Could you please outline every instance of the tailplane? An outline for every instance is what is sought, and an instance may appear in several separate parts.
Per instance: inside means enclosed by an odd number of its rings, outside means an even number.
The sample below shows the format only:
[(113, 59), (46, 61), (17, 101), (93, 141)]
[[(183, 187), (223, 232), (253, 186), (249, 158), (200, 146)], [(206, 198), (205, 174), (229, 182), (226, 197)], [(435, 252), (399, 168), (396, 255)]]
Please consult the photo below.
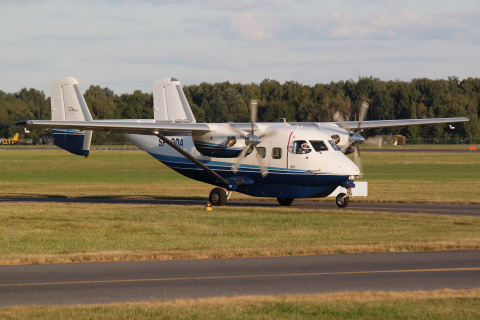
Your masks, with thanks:
[(13, 143), (17, 143), (19, 137), (19, 133), (16, 133), (12, 139), (11, 140), (15, 142)]
[(180, 82), (174, 78), (166, 78), (154, 82), (154, 89), (153, 93), (154, 103), (154, 118), (156, 122), (179, 122), (196, 123), (196, 121), (181, 86)]
[[(59, 79), (51, 82), (51, 112), (52, 120), (61, 121), (93, 121), (83, 96), (79, 88), (77, 79), (70, 77)], [(92, 134), (91, 130), (82, 131), (70, 129), (54, 129), (53, 130), (55, 145), (74, 154), (88, 156), (89, 152)]]

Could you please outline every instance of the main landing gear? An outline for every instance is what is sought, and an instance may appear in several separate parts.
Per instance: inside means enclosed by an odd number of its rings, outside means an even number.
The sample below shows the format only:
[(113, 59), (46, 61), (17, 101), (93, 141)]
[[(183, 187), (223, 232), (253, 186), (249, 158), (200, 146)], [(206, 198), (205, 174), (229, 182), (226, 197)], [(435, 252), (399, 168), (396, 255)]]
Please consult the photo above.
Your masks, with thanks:
[(294, 200), (293, 198), (282, 198), (278, 197), (277, 199), (278, 203), (282, 206), (288, 206), (292, 204)]
[(210, 203), (215, 206), (223, 206), (226, 204), (227, 200), (227, 194), (224, 189), (220, 188), (215, 188), (210, 192), (209, 199)]

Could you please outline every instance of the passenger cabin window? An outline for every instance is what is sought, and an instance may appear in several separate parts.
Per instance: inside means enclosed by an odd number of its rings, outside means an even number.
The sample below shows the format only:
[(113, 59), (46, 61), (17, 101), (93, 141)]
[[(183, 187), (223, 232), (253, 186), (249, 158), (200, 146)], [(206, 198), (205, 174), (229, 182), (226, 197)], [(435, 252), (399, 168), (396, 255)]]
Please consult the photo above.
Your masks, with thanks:
[(295, 154), (306, 154), (311, 152), (312, 151), (309, 145), (306, 141), (302, 140), (298, 140), (300, 141), (294, 141), (291, 150), (291, 152)]
[(328, 147), (327, 146), (324, 142), (325, 141), (318, 140), (314, 141), (310, 140), (310, 142), (313, 147), (317, 152), (328, 151)]
[(259, 147), (255, 148), (257, 149), (257, 154), (256, 152), (257, 158), (265, 158), (266, 154), (266, 148), (264, 147)]
[(281, 159), (282, 155), (282, 149), (280, 148), (272, 148), (272, 159)]

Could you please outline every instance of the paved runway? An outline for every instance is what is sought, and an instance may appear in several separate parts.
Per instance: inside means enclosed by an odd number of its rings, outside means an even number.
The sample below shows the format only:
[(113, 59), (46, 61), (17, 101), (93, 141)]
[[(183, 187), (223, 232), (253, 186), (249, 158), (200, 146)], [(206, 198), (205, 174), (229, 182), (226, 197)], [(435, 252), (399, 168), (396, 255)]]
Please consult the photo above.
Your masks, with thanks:
[(78, 304), (141, 301), (155, 299), (194, 298), (228, 296), (303, 294), (354, 291), (397, 291), (480, 288), (480, 250), (464, 250), (414, 253), (389, 253), (301, 256), (266, 258), (255, 258), (129, 262), (7, 266), (0, 266), (0, 306), (43, 304)]
[[(413, 203), (377, 203), (359, 202), (351, 201), (348, 207), (344, 209), (339, 209), (334, 202), (332, 197), (331, 201), (326, 202), (322, 201), (295, 201), (291, 207), (293, 208), (306, 209), (345, 210), (382, 212), (399, 213), (417, 213), (447, 215), (472, 216), (480, 217), (480, 205), (454, 204), (435, 204)], [(0, 197), (0, 203), (5, 202), (15, 203), (16, 202), (36, 202), (75, 203), (95, 203), (118, 204), (147, 204), (170, 205), (206, 205), (207, 199), (200, 199), (192, 200), (180, 198), (174, 199), (109, 199), (87, 198), (28, 198)], [(280, 207), (276, 200), (236, 200), (227, 202), (227, 206), (231, 207), (235, 206), (240, 207)]]
[(424, 153), (472, 153), (472, 152), (469, 148), (469, 146), (465, 145), (465, 147), (461, 149), (453, 149), (431, 148), (417, 149), (409, 148), (403, 149), (402, 147), (390, 148), (362, 148), (362, 152), (401, 152)]

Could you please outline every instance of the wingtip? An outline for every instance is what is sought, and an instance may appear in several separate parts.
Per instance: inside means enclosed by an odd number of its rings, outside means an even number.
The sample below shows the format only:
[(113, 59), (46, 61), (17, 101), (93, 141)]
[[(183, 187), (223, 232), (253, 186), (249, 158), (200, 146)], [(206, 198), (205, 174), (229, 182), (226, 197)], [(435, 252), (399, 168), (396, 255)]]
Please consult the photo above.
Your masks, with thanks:
[(20, 125), (24, 126), (28, 124), (29, 121), (27, 120), (23, 120), (16, 122), (11, 125), (15, 125), (18, 126)]

